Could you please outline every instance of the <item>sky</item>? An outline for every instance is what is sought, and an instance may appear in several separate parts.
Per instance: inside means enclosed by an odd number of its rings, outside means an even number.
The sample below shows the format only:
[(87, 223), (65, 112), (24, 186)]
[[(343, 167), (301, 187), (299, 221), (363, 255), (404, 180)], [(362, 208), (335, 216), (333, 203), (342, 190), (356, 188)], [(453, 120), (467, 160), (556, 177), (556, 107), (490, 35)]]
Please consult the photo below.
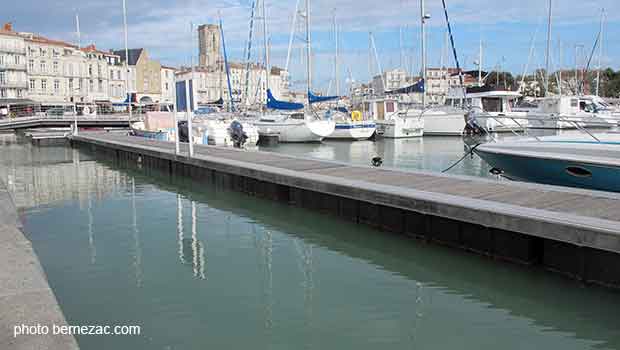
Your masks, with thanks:
[[(339, 79), (342, 90), (349, 81), (363, 82), (383, 69), (402, 67), (415, 73), (420, 71), (420, 0), (311, 0), (311, 19), (313, 86), (326, 93), (330, 85), (333, 92), (335, 42), (333, 30), (334, 14), (338, 24), (340, 36), (340, 60)], [(479, 41), (483, 42), (483, 68), (487, 70), (502, 69), (516, 74), (544, 67), (547, 30), (547, 0), (446, 0), (457, 53), (461, 66), (467, 69), (476, 69), (475, 63), (478, 59)], [(191, 24), (215, 23), (222, 17), (229, 59), (241, 62), (248, 37), (252, 0), (127, 0), (129, 48), (145, 47), (151, 57), (171, 66), (189, 65), (191, 58), (196, 62), (198, 53), (196, 33), (191, 31)], [(82, 46), (93, 43), (100, 49), (124, 48), (122, 0), (22, 0), (3, 3), (0, 22), (13, 22), (14, 30), (38, 33), (48, 37), (77, 43), (75, 15), (79, 14)], [(591, 52), (600, 28), (601, 12), (605, 8), (602, 65), (620, 69), (620, 0), (552, 0), (553, 15), (551, 61), (552, 69), (582, 66)], [(266, 0), (268, 35), (271, 43), (270, 56), (272, 65), (285, 66), (292, 21), (297, 0)], [(429, 66), (439, 66), (442, 61), (455, 66), (452, 53), (446, 50), (446, 23), (441, 0), (426, 0), (426, 11), (431, 17), (427, 23), (427, 53)], [(298, 29), (291, 57), (291, 80), (297, 85), (306, 80), (303, 42), (298, 37), (304, 34)], [(262, 62), (262, 26), (255, 25), (252, 60)], [(369, 35), (371, 31), (374, 38), (378, 60), (373, 52), (369, 56)], [(592, 63), (596, 68), (598, 61), (598, 50)]]

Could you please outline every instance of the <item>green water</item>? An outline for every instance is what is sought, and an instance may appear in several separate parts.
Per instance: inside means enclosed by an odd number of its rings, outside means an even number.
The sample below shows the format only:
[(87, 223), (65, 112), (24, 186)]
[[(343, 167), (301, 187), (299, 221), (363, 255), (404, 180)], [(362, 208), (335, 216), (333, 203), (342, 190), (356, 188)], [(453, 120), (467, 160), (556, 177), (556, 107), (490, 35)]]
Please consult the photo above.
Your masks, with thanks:
[(23, 223), (70, 325), (140, 324), (141, 336), (78, 336), (82, 349), (526, 349), (620, 349), (620, 294), (586, 287), (557, 276), (522, 267), (493, 262), (482, 257), (368, 229), (328, 216), (219, 189), (211, 185), (115, 167), (113, 163), (94, 161), (90, 155), (61, 147), (32, 148), (5, 138), (0, 153), (0, 176), (13, 192)]

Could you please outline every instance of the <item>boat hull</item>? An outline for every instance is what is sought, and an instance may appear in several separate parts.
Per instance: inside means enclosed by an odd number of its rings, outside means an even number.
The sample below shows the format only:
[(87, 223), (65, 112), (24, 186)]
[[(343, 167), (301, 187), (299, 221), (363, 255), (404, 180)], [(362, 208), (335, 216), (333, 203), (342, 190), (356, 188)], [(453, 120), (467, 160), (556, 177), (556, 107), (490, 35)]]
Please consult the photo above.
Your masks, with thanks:
[(459, 136), (463, 135), (465, 128), (465, 118), (463, 114), (436, 114), (428, 112), (423, 116), (424, 124), (424, 135), (435, 136)]
[(326, 137), (332, 134), (335, 129), (335, 122), (324, 120), (317, 120), (315, 121), (283, 122), (256, 122), (255, 125), (258, 129), (259, 135), (268, 136), (277, 136), (279, 142), (287, 143), (320, 142)]
[(376, 127), (377, 135), (386, 138), (411, 138), (424, 136), (423, 135), (425, 127), (425, 123), (423, 119), (415, 117), (395, 117), (390, 120), (376, 121)]
[(480, 156), (487, 164), (501, 172), (502, 176), (512, 180), (534, 182), (547, 184), (616, 192), (620, 192), (620, 166), (606, 165), (560, 159), (541, 158), (524, 155), (497, 153), (483, 147), (475, 150), (476, 154)]
[(131, 124), (130, 128), (132, 132), (135, 136), (156, 140), (161, 141), (174, 141), (174, 130), (168, 130), (150, 131), (144, 129), (144, 123), (139, 122)]
[(357, 140), (365, 140), (371, 137), (376, 131), (376, 124), (368, 122), (362, 122), (358, 123), (336, 123), (335, 129), (333, 133), (326, 138), (330, 139)]

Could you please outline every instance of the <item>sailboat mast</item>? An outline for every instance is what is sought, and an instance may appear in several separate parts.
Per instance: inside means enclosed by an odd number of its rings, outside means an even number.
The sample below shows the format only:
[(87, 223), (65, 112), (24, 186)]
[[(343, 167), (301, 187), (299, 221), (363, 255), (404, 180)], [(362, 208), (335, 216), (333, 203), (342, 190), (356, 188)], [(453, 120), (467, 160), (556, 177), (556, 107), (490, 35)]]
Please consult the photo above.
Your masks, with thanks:
[(425, 26), (427, 17), (425, 13), (425, 0), (420, 0), (421, 20), (421, 74), (424, 86), (422, 96), (422, 102), (423, 108), (426, 108), (427, 89), (426, 88), (427, 83), (426, 70), (426, 41)]
[(558, 92), (561, 97), (562, 95), (562, 78), (563, 60), (562, 43), (561, 39), (558, 39), (559, 62), (558, 77)]
[(123, 14), (124, 37), (125, 53), (125, 62), (126, 80), (125, 85), (126, 83), (126, 92), (128, 104), (128, 111), (130, 121), (132, 118), (132, 109), (130, 92), (129, 87), (129, 68), (128, 64), (129, 59), (128, 50), (128, 40), (127, 21), (126, 4), (126, 0), (122, 0)]
[(309, 95), (312, 85), (312, 80), (311, 47), (310, 21), (310, 0), (306, 0), (306, 14), (305, 18), (306, 36), (306, 43), (307, 65), (307, 91)]
[(78, 44), (78, 49), (81, 48), (81, 35), (79, 18), (79, 14), (76, 12), (75, 18), (76, 22), (76, 29)]
[(479, 52), (478, 71), (478, 85), (480, 86), (484, 85), (482, 83), (482, 74), (483, 54), (483, 46), (482, 39), (480, 39), (479, 46)]
[(552, 21), (552, 0), (549, 0), (548, 5), (548, 14), (547, 37), (547, 41), (545, 61), (545, 82), (544, 80), (545, 88), (545, 96), (548, 95), (549, 85), (549, 80), (550, 58), (550, 49)]
[(335, 39), (335, 50), (334, 69), (335, 79), (336, 91), (336, 95), (340, 95), (339, 72), (339, 35), (337, 22), (336, 15), (336, 11), (334, 8), (334, 17), (333, 19)]
[(265, 83), (266, 85), (266, 90), (270, 89), (269, 81), (270, 67), (268, 50), (267, 33), (266, 11), (265, 0), (262, 0), (262, 5), (261, 3), (262, 9), (263, 31), (264, 54), (266, 79)]
[(597, 75), (596, 82), (597, 80), (596, 87), (596, 96), (601, 96), (599, 95), (600, 91), (600, 80), (602, 65), (603, 45), (604, 23), (605, 11), (606, 10), (602, 9), (600, 25), (600, 33), (598, 63)]

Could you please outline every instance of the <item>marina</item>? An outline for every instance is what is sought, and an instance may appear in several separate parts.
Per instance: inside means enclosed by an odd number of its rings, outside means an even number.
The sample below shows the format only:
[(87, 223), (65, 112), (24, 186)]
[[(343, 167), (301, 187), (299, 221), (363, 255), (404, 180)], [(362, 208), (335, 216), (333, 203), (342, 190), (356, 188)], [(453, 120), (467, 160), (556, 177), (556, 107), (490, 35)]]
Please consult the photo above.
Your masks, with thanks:
[[(134, 165), (126, 166), (111, 160), (101, 160), (89, 151), (60, 147), (36, 147), (2, 136), (2, 178), (14, 179), (8, 189), (13, 193), (28, 238), (32, 242), (69, 323), (139, 323), (143, 329), (142, 337), (107, 337), (104, 345), (98, 337), (77, 337), (82, 349), (106, 349), (110, 346), (137, 349), (213, 346), (224, 343), (234, 347), (266, 347), (294, 343), (310, 346), (372, 349), (378, 345), (391, 350), (414, 346), (466, 347), (492, 349), (501, 341), (507, 349), (518, 349), (527, 344), (570, 349), (618, 348), (617, 295), (598, 288), (582, 288), (573, 281), (514, 264), (494, 263), (473, 254), (462, 254), (457, 250), (386, 234), (341, 219), (275, 201), (250, 196), (207, 183)], [(58, 226), (58, 234), (48, 235), (50, 225)], [(495, 335), (492, 340), (485, 337), (490, 331)], [(461, 332), (443, 332), (447, 327)]]
[(539, 349), (620, 350), (620, 315), (620, 83), (617, 4), (609, 0), (516, 3), (439, 1), (332, 2), (255, 0), (238, 2), (141, 3), (131, 0), (100, 6), (91, 0), (70, 0), (62, 6), (48, 2), (4, 4), (0, 35), (0, 350), (97, 350), (184, 350), (210, 348), (302, 349)]

